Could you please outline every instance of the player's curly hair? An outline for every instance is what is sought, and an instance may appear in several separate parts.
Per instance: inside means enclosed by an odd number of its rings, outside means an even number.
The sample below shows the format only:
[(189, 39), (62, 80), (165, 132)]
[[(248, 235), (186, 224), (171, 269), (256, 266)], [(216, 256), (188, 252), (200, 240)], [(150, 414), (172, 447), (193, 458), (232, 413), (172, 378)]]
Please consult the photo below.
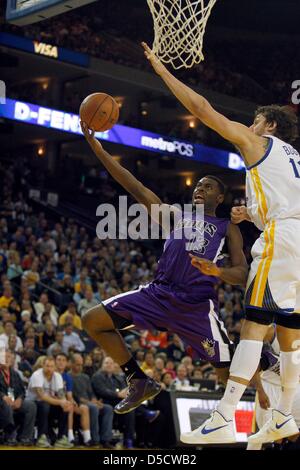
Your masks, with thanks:
[(262, 114), (266, 119), (268, 123), (276, 122), (277, 125), (275, 133), (275, 136), (284, 141), (290, 143), (297, 139), (298, 135), (298, 120), (296, 115), (293, 111), (289, 106), (282, 106), (273, 104), (273, 105), (264, 106), (258, 107), (255, 113), (255, 118), (258, 114)]

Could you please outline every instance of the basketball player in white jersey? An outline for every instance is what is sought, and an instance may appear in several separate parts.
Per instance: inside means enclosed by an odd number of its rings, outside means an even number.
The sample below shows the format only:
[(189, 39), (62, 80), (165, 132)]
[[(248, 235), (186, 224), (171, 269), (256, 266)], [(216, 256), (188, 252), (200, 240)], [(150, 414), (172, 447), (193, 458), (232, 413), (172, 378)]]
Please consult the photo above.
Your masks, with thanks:
[(230, 375), (224, 395), (211, 417), (195, 430), (181, 436), (182, 442), (192, 444), (227, 443), (236, 442), (234, 423), (235, 409), (258, 365), (264, 337), (270, 324), (275, 322), (277, 326), (277, 335), (280, 346), (280, 362), (282, 391), (277, 409), (273, 410), (271, 417), (259, 432), (249, 438), (249, 442), (270, 442), (298, 433), (298, 428), (292, 415), (291, 410), (299, 379), (300, 369), (300, 355), (297, 349), (300, 344), (300, 245), (299, 241), (300, 227), (300, 155), (291, 145), (297, 134), (297, 117), (285, 108), (274, 105), (262, 107), (256, 111), (253, 124), (249, 127), (230, 120), (215, 110), (205, 98), (198, 94), (174, 77), (159, 60), (147, 45), (143, 43), (145, 54), (155, 70), (178, 99), (194, 116), (238, 148), (246, 164), (247, 192), (247, 215), (263, 232), (252, 248), (253, 259), (247, 285), (245, 302), (246, 320), (243, 325), (240, 342), (233, 357), (230, 370)]

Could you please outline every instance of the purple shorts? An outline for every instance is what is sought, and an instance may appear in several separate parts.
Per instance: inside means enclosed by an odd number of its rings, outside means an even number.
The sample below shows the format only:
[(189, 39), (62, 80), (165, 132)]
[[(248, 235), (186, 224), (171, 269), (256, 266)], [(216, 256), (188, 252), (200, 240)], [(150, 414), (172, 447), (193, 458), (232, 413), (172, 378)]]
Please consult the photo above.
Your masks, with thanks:
[(223, 323), (219, 318), (214, 300), (209, 299), (194, 303), (187, 302), (188, 295), (180, 292), (176, 292), (169, 286), (151, 283), (146, 286), (142, 286), (135, 290), (117, 295), (104, 301), (103, 305), (107, 312), (128, 320), (138, 329), (147, 330), (156, 329), (178, 334), (184, 343), (192, 347), (197, 357), (220, 366), (229, 364), (232, 356), (233, 346), (229, 339)]

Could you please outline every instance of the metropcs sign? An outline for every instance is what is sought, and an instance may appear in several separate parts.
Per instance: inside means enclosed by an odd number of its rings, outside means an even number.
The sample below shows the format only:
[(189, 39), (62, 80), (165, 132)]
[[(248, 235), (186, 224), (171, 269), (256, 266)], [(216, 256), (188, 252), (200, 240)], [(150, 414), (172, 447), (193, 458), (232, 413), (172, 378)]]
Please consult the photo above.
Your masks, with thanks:
[(161, 137), (157, 138), (153, 138), (148, 136), (141, 136), (141, 145), (146, 148), (163, 151), (173, 154), (176, 152), (181, 156), (192, 157), (194, 156), (194, 146), (185, 142), (175, 141), (167, 141)]
[(50, 45), (45, 43), (34, 41), (33, 40), (34, 48), (34, 52), (37, 54), (43, 55), (49, 57), (56, 58), (57, 60), (58, 56), (58, 48), (55, 46)]

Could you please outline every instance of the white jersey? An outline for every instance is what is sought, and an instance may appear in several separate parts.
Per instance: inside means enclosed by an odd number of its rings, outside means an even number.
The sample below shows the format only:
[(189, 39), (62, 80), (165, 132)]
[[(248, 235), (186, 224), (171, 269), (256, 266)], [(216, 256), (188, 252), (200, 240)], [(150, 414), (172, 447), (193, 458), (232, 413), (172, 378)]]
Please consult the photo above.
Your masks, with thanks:
[(272, 220), (289, 219), (296, 219), (300, 220), (300, 156), (295, 148), (274, 136), (265, 135), (269, 140), (269, 144), (265, 155), (255, 164), (247, 168), (246, 175), (246, 186), (247, 208), (250, 218), (260, 230), (264, 230), (267, 224)]
[(253, 258), (246, 288), (245, 304), (246, 308), (253, 308), (265, 310), (287, 315), (295, 313), (300, 314), (300, 246), (299, 242), (300, 224), (300, 155), (292, 146), (273, 136), (266, 136), (269, 140), (267, 152), (261, 160), (247, 169), (247, 209), (251, 219), (259, 229), (263, 231), (252, 247), (251, 253)]

